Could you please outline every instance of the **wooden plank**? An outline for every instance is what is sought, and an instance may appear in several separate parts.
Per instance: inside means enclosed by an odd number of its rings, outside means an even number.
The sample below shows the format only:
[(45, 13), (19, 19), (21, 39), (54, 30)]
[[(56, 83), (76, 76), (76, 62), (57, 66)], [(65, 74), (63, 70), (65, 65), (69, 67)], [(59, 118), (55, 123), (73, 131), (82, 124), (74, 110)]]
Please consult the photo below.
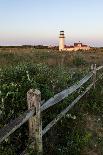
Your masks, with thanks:
[(103, 68), (103, 66), (100, 66), (96, 68), (97, 71)]
[(33, 108), (26, 111), (26, 112), (14, 120), (13, 120), (8, 124), (1, 129), (0, 130), (0, 143), (7, 138), (8, 138), (9, 134), (10, 135), (22, 125), (27, 121), (28, 121), (29, 118), (35, 114), (35, 108)]
[(47, 101), (41, 106), (41, 112), (45, 110), (59, 102), (65, 98), (69, 96), (68, 95), (72, 94), (74, 92), (79, 88), (91, 78), (93, 74), (91, 71), (88, 75), (87, 75), (82, 79), (78, 82), (76, 83), (72, 86), (67, 89), (66, 89), (61, 92), (57, 94), (53, 97), (51, 98)]
[(43, 129), (42, 134), (43, 136), (49, 129), (50, 131), (50, 128), (56, 124), (69, 110), (83, 97), (91, 88), (93, 85), (93, 83), (89, 85), (84, 92), (75, 99), (70, 105), (59, 114), (58, 113), (57, 117), (53, 120)]
[(40, 108), (41, 106), (41, 92), (39, 90), (35, 89), (36, 90), (30, 89), (27, 93), (27, 98), (28, 108), (30, 108), (35, 107), (36, 109), (36, 116), (32, 116), (29, 120), (29, 135), (30, 137), (33, 141), (32, 146), (31, 144), (29, 148), (32, 148), (36, 154), (42, 154), (43, 150), (42, 145), (42, 121)]

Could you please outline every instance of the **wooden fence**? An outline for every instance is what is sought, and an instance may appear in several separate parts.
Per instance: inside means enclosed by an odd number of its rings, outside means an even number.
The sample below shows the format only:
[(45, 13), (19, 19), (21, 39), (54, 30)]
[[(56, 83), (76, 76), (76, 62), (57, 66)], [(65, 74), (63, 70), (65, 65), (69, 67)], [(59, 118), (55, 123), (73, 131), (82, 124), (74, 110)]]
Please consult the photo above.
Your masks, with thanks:
[[(103, 68), (103, 66), (96, 68), (96, 65), (92, 65), (91, 68), (91, 72), (89, 73), (82, 79), (81, 80), (70, 87), (57, 94), (44, 103), (43, 102), (45, 101), (41, 101), (41, 93), (39, 90), (35, 90), (31, 89), (27, 92), (27, 98), (28, 110), (23, 114), (3, 127), (4, 128), (0, 129), (0, 143), (7, 138), (16, 130), (26, 122), (28, 121), (29, 129), (29, 137), (34, 141), (30, 144), (30, 148), (32, 148), (36, 153), (37, 154), (41, 154), (43, 153), (43, 149), (42, 136), (54, 125), (73, 107), (92, 87), (96, 87), (95, 85), (96, 81), (102, 77), (103, 75), (102, 73), (96, 80), (96, 73)], [(41, 113), (45, 110), (54, 105), (58, 103), (67, 97), (78, 89), (89, 80), (91, 79), (92, 77), (92, 82), (74, 101), (59, 114), (58, 114), (54, 120), (52, 120), (42, 131), (42, 120)], [(23, 154), (28, 154), (24, 152)]]

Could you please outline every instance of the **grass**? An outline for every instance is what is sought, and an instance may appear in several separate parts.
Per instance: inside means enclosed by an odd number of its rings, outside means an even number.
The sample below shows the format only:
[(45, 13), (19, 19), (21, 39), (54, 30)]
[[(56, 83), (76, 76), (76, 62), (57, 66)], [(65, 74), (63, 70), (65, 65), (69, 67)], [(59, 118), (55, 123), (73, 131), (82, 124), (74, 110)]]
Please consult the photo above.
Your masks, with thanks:
[(102, 64), (103, 57), (103, 53), (102, 49), (87, 51), (88, 52), (83, 51), (75, 52), (61, 52), (54, 50), (42, 49), (24, 48), (11, 48), (13, 49), (5, 48), (0, 48), (0, 66), (4, 67), (9, 66), (13, 66), (19, 64), (30, 63), (28, 62), (35, 63), (43, 63), (49, 65), (60, 65), (62, 63), (67, 66), (71, 66), (70, 67), (74, 65), (75, 67), (76, 60), (73, 59), (80, 59), (76, 61), (78, 62), (77, 63), (79, 62), (77, 61), (81, 61), (81, 59), (89, 65), (93, 63), (96, 63), (98, 65)]
[[(61, 52), (49, 50), (26, 48), (15, 48), (11, 49), (7, 48), (0, 48), (0, 66), (1, 64), (0, 73), (0, 126), (1, 128), (11, 120), (18, 116), (22, 113), (27, 109), (26, 100), (26, 95), (27, 91), (31, 88), (37, 88), (41, 91), (42, 99), (46, 100), (55, 94), (70, 86), (75, 82), (82, 78), (89, 70), (92, 63), (96, 63), (98, 65), (102, 64), (103, 57), (103, 53), (102, 49), (85, 52), (82, 51), (78, 52)], [(67, 154), (74, 155), (86, 154), (88, 155), (92, 152), (91, 154), (103, 154), (103, 148), (102, 150), (103, 140), (103, 123), (102, 119), (103, 103), (103, 80), (101, 80), (97, 83), (95, 91), (92, 89), (85, 97), (81, 99), (76, 106), (43, 137), (43, 143), (44, 155), (48, 154), (50, 155), (54, 154), (59, 155), (63, 155)], [(25, 148), (28, 142), (28, 129), (27, 124), (25, 124), (5, 141), (0, 145), (0, 154), (5, 155), (11, 155), (20, 154)], [(59, 104), (54, 106), (43, 113), (43, 127), (49, 123), (57, 114), (69, 104), (73, 101), (82, 90), (70, 96)], [(71, 117), (67, 117), (69, 113)]]

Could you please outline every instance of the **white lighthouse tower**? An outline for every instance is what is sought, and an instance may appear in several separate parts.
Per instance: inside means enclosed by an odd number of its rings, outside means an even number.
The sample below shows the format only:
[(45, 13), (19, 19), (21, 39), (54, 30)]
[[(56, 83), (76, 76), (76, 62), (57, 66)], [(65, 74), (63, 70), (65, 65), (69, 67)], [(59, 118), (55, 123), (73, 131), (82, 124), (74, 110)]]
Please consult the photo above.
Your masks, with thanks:
[(64, 31), (60, 31), (59, 42), (59, 51), (62, 51), (64, 48), (65, 43), (65, 39), (63, 38), (65, 38), (64, 33)]

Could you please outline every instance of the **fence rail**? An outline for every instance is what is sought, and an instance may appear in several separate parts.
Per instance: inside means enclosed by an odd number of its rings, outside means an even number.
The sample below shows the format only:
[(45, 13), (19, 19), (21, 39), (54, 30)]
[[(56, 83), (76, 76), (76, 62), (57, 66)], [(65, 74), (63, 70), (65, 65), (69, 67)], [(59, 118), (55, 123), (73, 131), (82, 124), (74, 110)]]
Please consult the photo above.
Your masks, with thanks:
[(51, 98), (41, 106), (41, 112), (45, 110), (59, 102), (65, 98), (69, 96), (68, 95), (72, 94), (74, 92), (78, 89), (85, 83), (93, 76), (93, 73), (91, 72), (82, 79), (78, 82), (76, 83), (72, 86), (67, 89), (66, 89), (61, 92), (57, 94), (53, 97)]
[[(29, 121), (29, 137), (32, 138), (33, 142), (33, 143), (30, 144), (30, 147), (34, 149), (34, 151), (40, 154), (42, 154), (43, 151), (42, 146), (42, 136), (54, 125), (73, 107), (92, 87), (93, 85), (95, 89), (95, 84), (98, 80), (97, 78), (96, 80), (96, 72), (102, 69), (103, 67), (103, 66), (100, 66), (96, 68), (96, 65), (93, 65), (91, 69), (92, 71), (79, 81), (70, 87), (57, 94), (44, 103), (44, 101), (41, 101), (41, 94), (39, 90), (35, 90), (31, 89), (27, 92), (27, 96), (28, 110), (23, 114), (22, 115), (11, 122), (3, 127), (4, 128), (0, 129), (0, 143), (4, 140), (9, 136), (17, 129), (27, 121)], [(42, 112), (52, 106), (63, 100), (63, 99), (67, 97), (78, 89), (90, 79), (92, 77), (93, 77), (93, 81), (75, 100), (64, 109), (61, 113), (56, 116), (54, 120), (52, 120), (42, 131), (42, 121), (41, 112)], [(103, 74), (102, 73), (99, 77), (99, 79), (103, 76)], [(24, 154), (26, 154), (25, 152)]]
[(0, 130), (0, 143), (4, 140), (10, 136), (8, 135), (10, 135), (16, 130), (20, 127), (27, 121), (28, 121), (28, 119), (32, 117), (35, 113), (35, 108), (33, 108), (28, 110), (24, 113), (22, 114), (24, 115), (19, 116), (19, 117), (12, 121), (1, 129)]
[(103, 68), (103, 66), (100, 66), (96, 68), (96, 72), (97, 71)]

